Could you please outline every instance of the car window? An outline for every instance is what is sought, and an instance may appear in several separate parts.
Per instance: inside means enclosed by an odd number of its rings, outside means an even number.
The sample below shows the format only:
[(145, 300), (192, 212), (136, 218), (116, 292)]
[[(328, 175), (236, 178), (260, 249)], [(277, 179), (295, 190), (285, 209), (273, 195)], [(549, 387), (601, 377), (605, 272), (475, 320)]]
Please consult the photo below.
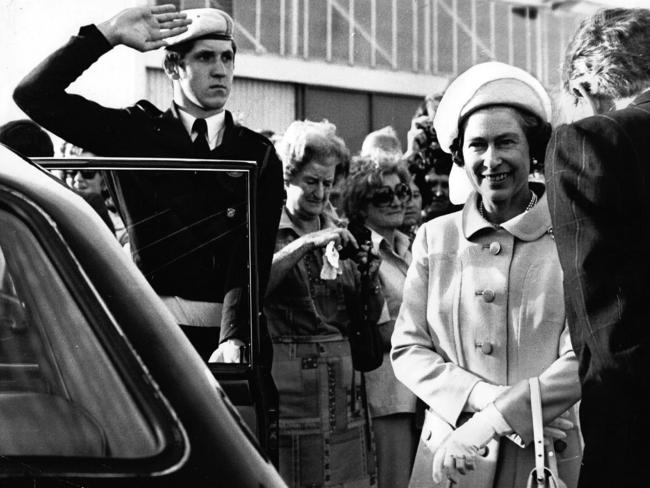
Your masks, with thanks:
[[(220, 327), (236, 325), (237, 332), (232, 335), (246, 344), (237, 360), (223, 360), (224, 370), (248, 368), (253, 360), (257, 321), (257, 297), (250, 291), (256, 289), (254, 237), (251, 232), (254, 203), (251, 199), (251, 163), (239, 161), (200, 161), (86, 157), (81, 157), (36, 159), (63, 183), (85, 199), (105, 223), (165, 304), (183, 330), (188, 336), (201, 355), (197, 344), (209, 344), (208, 356), (229, 334)], [(231, 288), (240, 288), (239, 303), (234, 319), (229, 321), (234, 312), (225, 312)]]
[[(56, 266), (28, 226), (16, 216), (5, 210), (0, 210), (0, 334), (0, 417), (2, 424), (0, 439), (0, 456), (63, 456), (97, 458), (141, 458), (155, 455), (164, 448), (164, 441), (156, 428), (156, 420), (148, 417), (140, 402), (123, 379), (124, 371), (113, 362)], [(145, 372), (139, 371), (134, 374), (141, 377)]]

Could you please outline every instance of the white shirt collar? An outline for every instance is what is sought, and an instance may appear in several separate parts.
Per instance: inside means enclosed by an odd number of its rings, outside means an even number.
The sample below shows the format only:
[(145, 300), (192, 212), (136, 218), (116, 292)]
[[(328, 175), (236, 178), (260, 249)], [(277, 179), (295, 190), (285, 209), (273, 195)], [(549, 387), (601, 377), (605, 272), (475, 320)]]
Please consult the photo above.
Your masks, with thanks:
[(410, 242), (408, 236), (397, 230), (395, 230), (395, 246), (391, 243), (390, 243), (382, 236), (373, 229), (369, 229), (371, 230), (371, 240), (373, 245), (373, 249), (379, 250), (382, 242), (384, 242), (387, 247), (396, 254), (401, 257), (404, 257), (408, 249)]
[[(208, 143), (211, 150), (218, 146), (221, 141), (221, 135), (223, 131), (225, 122), (225, 110), (222, 111), (205, 119), (207, 126)], [(178, 109), (178, 113), (182, 123), (187, 132), (193, 140), (196, 138), (196, 134), (192, 132), (193, 124), (197, 117), (195, 117), (186, 112), (179, 107)]]

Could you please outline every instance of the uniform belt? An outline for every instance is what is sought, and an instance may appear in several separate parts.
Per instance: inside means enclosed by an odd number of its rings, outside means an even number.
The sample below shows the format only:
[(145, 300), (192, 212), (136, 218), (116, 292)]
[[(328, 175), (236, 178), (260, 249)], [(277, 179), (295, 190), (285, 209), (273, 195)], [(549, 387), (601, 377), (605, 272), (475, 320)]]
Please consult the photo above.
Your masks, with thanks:
[(206, 327), (220, 327), (223, 304), (218, 302), (210, 302), (189, 300), (176, 296), (163, 296), (159, 296), (175, 318), (178, 324), (187, 326)]

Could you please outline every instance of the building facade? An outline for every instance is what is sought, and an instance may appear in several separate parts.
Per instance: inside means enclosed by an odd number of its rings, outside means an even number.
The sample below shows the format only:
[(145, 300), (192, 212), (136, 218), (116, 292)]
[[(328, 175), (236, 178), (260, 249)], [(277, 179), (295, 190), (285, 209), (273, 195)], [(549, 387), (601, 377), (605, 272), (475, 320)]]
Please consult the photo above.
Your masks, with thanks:
[[(412, 114), (425, 94), (442, 91), (453, 77), (475, 63), (491, 60), (507, 62), (530, 71), (551, 91), (557, 86), (562, 53), (581, 15), (560, 9), (553, 10), (540, 1), (514, 2), (499, 0), (172, 0), (180, 9), (213, 6), (227, 10), (235, 19), (238, 50), (233, 91), (228, 107), (245, 125), (258, 130), (268, 129), (280, 134), (294, 119), (329, 120), (335, 124), (353, 152), (359, 149), (362, 139), (368, 132), (387, 125), (394, 126), (404, 143)], [(7, 55), (0, 66), (7, 75), (1, 89), (0, 115), (7, 120), (22, 115), (10, 100), (12, 89), (25, 72), (75, 32), (79, 25), (105, 20), (122, 8), (137, 4), (137, 0), (119, 0), (108, 3), (101, 0), (60, 0), (54, 4), (33, 0), (0, 0), (7, 15), (0, 22), (0, 44)], [(139, 54), (126, 48), (118, 48), (101, 59), (71, 89), (108, 105), (122, 106), (147, 97), (163, 110), (169, 102), (171, 86), (162, 69), (162, 51)], [(171, 3), (167, 0), (149, 0), (150, 3)]]

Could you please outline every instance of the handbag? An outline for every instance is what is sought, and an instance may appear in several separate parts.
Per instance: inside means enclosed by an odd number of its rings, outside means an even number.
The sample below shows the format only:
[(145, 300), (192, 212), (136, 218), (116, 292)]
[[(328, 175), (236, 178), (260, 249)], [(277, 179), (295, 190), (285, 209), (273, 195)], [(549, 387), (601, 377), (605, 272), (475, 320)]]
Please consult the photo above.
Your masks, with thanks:
[(538, 377), (529, 378), (534, 442), (535, 466), (529, 474), (527, 482), (527, 488), (566, 488), (566, 485), (559, 477), (556, 459), (552, 441), (547, 447), (544, 443), (544, 436), (542, 414), (541, 394)]

